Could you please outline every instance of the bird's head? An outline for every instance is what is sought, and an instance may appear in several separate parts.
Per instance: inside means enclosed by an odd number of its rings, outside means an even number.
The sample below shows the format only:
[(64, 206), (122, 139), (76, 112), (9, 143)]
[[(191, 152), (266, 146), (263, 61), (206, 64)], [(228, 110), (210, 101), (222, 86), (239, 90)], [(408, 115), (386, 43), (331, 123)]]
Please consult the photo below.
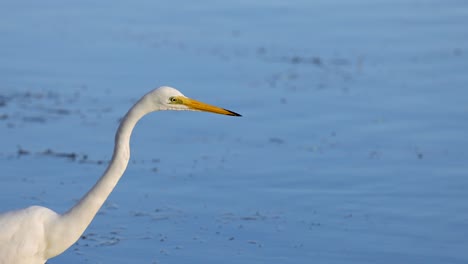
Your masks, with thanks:
[(145, 97), (150, 100), (152, 105), (154, 106), (155, 110), (179, 110), (200, 111), (209, 112), (219, 114), (229, 115), (234, 116), (241, 116), (241, 115), (232, 111), (219, 107), (201, 102), (184, 96), (181, 92), (174, 88), (166, 86), (161, 87), (157, 88), (150, 92)]

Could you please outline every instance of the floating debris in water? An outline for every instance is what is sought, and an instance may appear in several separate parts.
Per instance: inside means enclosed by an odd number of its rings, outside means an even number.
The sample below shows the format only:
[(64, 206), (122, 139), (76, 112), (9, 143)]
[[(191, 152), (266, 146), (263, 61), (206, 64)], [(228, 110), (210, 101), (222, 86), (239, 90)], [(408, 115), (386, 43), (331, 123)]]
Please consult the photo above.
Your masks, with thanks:
[(282, 139), (277, 137), (271, 137), (270, 139), (269, 137), (269, 141), (270, 143), (279, 144), (283, 144), (286, 142)]

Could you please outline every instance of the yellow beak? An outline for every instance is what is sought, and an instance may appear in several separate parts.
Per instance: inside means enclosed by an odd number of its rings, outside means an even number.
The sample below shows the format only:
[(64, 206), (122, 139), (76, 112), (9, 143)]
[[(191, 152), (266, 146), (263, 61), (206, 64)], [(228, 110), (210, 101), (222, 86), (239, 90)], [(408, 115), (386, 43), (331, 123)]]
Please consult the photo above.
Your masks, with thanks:
[(184, 97), (180, 97), (176, 99), (180, 100), (179, 102), (193, 110), (209, 112), (219, 114), (234, 116), (241, 116), (241, 115), (235, 112), (222, 108), (212, 105), (201, 102), (190, 98)]

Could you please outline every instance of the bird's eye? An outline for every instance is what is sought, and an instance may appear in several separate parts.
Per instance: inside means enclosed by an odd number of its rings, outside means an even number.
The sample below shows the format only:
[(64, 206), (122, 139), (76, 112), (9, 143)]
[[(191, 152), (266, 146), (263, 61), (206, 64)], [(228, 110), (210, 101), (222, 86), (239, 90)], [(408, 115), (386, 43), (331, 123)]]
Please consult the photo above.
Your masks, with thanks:
[(170, 97), (169, 100), (171, 103), (176, 103), (177, 102), (177, 98), (173, 97)]

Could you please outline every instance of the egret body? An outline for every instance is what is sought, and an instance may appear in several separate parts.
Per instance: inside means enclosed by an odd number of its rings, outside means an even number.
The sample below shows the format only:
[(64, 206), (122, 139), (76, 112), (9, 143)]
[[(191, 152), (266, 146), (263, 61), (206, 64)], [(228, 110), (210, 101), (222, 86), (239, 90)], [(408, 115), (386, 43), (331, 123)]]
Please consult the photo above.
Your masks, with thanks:
[(62, 253), (77, 241), (91, 222), (126, 170), (130, 156), (130, 138), (134, 127), (143, 116), (154, 111), (169, 110), (183, 110), (202, 111), (234, 116), (241, 116), (236, 113), (222, 108), (207, 104), (188, 98), (174, 88), (164, 86), (153, 90), (144, 96), (130, 109), (122, 120), (116, 133), (114, 150), (112, 158), (105, 172), (91, 189), (81, 198), (79, 202), (66, 212), (62, 214), (57, 213), (47, 208), (39, 206), (32, 206), (27, 208), (0, 214), (0, 264), (43, 264), (49, 259)]

